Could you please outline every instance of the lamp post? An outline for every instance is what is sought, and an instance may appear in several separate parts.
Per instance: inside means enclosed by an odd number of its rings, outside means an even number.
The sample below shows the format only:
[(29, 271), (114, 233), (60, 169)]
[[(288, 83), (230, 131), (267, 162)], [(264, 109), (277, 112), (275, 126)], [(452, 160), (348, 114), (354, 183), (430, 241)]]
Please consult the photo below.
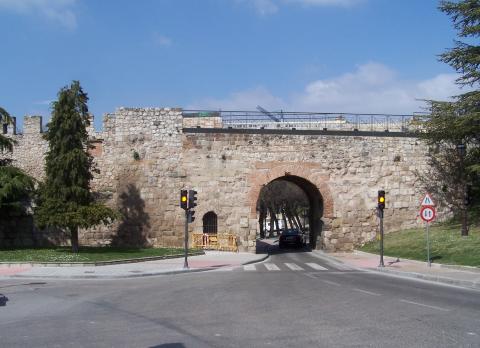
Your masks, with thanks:
[(462, 197), (461, 201), (462, 211), (462, 225), (461, 236), (468, 236), (468, 219), (466, 202), (467, 194), (467, 189), (465, 173), (464, 166), (464, 161), (466, 154), (466, 145), (462, 143), (456, 144), (456, 149), (461, 161), (462, 178), (461, 182), (462, 188)]

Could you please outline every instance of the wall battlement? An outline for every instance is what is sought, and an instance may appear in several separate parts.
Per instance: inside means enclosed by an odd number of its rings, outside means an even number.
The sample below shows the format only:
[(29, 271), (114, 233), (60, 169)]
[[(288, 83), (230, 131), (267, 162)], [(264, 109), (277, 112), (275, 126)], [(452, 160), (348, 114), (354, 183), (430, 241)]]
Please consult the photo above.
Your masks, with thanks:
[[(386, 231), (415, 226), (417, 222), (417, 201), (421, 194), (421, 188), (413, 173), (425, 171), (427, 147), (417, 139), (405, 135), (398, 137), (362, 136), (361, 132), (352, 136), (337, 134), (299, 134), (237, 133), (206, 131), (213, 128), (222, 128), (221, 117), (184, 117), (180, 108), (121, 108), (104, 115), (102, 132), (94, 132), (92, 116), (88, 131), (94, 147), (92, 151), (98, 171), (92, 182), (92, 189), (123, 214), (124, 219), (109, 227), (100, 227), (84, 231), (81, 236), (83, 244), (149, 245), (182, 247), (184, 213), (178, 202), (179, 190), (192, 187), (198, 191), (197, 219), (190, 226), (190, 232), (203, 232), (202, 215), (213, 210), (218, 217), (218, 233), (236, 233), (241, 250), (254, 250), (258, 224), (255, 208), (260, 187), (284, 175), (296, 175), (316, 186), (329, 208), (328, 215), (322, 217), (324, 228), (320, 245), (329, 250), (348, 250), (373, 238), (376, 234), (375, 199), (378, 189), (385, 189), (392, 203), (386, 210)], [(47, 144), (42, 135), (41, 116), (25, 118), (25, 133), (20, 135), (12, 135), (17, 141), (12, 157), (14, 163), (41, 181)], [(196, 132), (183, 132), (184, 128), (196, 129)]]

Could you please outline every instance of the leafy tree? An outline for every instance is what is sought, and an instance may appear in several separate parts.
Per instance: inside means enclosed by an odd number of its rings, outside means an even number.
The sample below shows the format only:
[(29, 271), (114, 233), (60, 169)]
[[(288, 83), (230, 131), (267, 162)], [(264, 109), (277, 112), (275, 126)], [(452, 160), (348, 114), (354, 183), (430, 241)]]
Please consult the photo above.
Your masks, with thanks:
[(456, 82), (461, 86), (466, 86), (470, 90), (465, 93), (454, 97), (453, 102), (428, 101), (430, 116), (425, 125), (424, 131), (419, 134), (432, 146), (431, 163), (434, 177), (440, 183), (433, 189), (451, 205), (456, 212), (461, 212), (462, 217), (462, 235), (468, 235), (467, 211), (468, 207), (468, 202), (467, 198), (470, 184), (473, 188), (471, 195), (479, 195), (480, 155), (480, 92), (478, 88), (480, 80), (480, 47), (477, 43), (480, 32), (480, 0), (464, 0), (459, 2), (447, 1), (441, 1), (439, 9), (451, 17), (453, 25), (462, 41), (455, 40), (455, 46), (439, 56), (440, 60), (452, 66), (460, 75)]
[(19, 169), (12, 166), (0, 166), (0, 219), (9, 219), (13, 217), (17, 217), (26, 214), (25, 207), (28, 205), (29, 201), (33, 194), (35, 186), (33, 178), (32, 178)]
[(46, 157), (45, 169), (46, 177), (45, 182), (40, 185), (35, 215), (36, 223), (40, 228), (55, 227), (67, 230), (70, 234), (73, 253), (78, 253), (78, 228), (89, 228), (101, 223), (108, 224), (117, 217), (117, 213), (104, 205), (95, 201), (90, 188), (90, 180), (92, 179), (93, 159), (88, 151), (89, 147), (88, 136), (86, 128), (89, 124), (87, 103), (88, 97), (81, 87), (79, 81), (73, 81), (71, 85), (63, 87), (58, 94), (58, 100), (52, 103), (52, 117), (44, 136), (50, 145)]
[[(0, 152), (2, 152), (5, 150), (12, 151), (14, 143), (13, 139), (4, 136), (4, 135), (0, 134)], [(1, 107), (0, 108), (0, 125), (6, 124), (10, 124), (12, 123), (12, 119), (10, 115), (6, 110)]]
[[(26, 213), (25, 208), (34, 191), (34, 180), (29, 176), (19, 169), (10, 165), (10, 161), (4, 158), (0, 158), (0, 219), (9, 219), (13, 217), (20, 216)], [(5, 136), (0, 133), (0, 152), (9, 151), (13, 151), (14, 140)], [(9, 113), (4, 109), (0, 107), (0, 124), (12, 124), (12, 119)]]

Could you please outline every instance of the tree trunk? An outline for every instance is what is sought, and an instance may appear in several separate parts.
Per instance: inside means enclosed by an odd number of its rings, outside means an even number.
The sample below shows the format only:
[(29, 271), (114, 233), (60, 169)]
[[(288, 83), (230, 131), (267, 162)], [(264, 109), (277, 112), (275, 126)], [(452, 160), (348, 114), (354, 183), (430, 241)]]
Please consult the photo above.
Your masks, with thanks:
[(288, 228), (286, 215), (284, 210), (282, 207), (281, 211), (282, 217), (284, 224), (284, 228)]
[(281, 231), (278, 220), (275, 212), (274, 215), (274, 220), (276, 228), (277, 233), (277, 237), (281, 232), (279, 231)]
[(265, 210), (262, 208), (261, 208), (259, 213), (259, 217), (260, 233), (260, 238), (265, 238), (265, 230), (264, 226), (265, 218)]
[(290, 211), (286, 211), (286, 216), (289, 223), (290, 224), (290, 228), (294, 229), (298, 227), (293, 223), (293, 222), (292, 218), (290, 214)]
[(269, 234), (269, 238), (272, 237), (273, 237), (274, 231), (274, 215), (272, 209), (269, 209), (270, 217), (270, 225)]
[(78, 254), (79, 248), (78, 231), (78, 227), (72, 227), (70, 228), (71, 238), (71, 242), (72, 252), (76, 254)]
[(462, 225), (461, 236), (467, 236), (469, 235), (468, 226), (468, 211), (467, 207), (463, 207), (462, 212)]
[(304, 227), (301, 222), (299, 215), (295, 213), (294, 216), (294, 218), (297, 224), (302, 232), (304, 231)]
[(292, 207), (287, 207), (287, 217), (289, 220), (292, 227), (293, 229), (293, 227), (297, 229), (301, 232), (302, 230), (300, 227), (300, 226), (295, 218), (295, 214), (294, 214), (292, 209), (290, 208)]

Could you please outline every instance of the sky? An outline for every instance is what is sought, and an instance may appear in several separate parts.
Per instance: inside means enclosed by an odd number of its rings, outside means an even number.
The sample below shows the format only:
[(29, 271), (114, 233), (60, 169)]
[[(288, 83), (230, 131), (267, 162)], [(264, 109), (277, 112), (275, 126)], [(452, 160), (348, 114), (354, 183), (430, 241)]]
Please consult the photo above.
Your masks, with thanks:
[(185, 109), (232, 110), (255, 110), (258, 104), (269, 110), (327, 112), (410, 114), (423, 110), (425, 99), (443, 100), (463, 92), (455, 83), (456, 73), (450, 66), (438, 61), (438, 55), (453, 46), (456, 33), (448, 16), (437, 9), (438, 1), (430, 0), (100, 0), (0, 0), (0, 105), (17, 118), (20, 129), (22, 115), (43, 115), (46, 122), (50, 114), (50, 104), (56, 97), (59, 89), (77, 79), (89, 96), (89, 109), (95, 116), (95, 127), (100, 130), (103, 114), (114, 112), (117, 107), (181, 107)]

